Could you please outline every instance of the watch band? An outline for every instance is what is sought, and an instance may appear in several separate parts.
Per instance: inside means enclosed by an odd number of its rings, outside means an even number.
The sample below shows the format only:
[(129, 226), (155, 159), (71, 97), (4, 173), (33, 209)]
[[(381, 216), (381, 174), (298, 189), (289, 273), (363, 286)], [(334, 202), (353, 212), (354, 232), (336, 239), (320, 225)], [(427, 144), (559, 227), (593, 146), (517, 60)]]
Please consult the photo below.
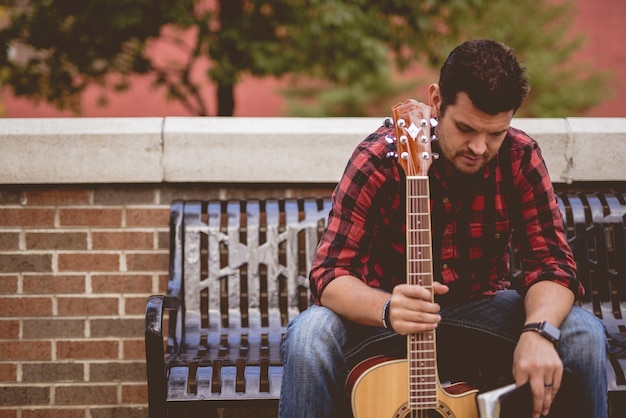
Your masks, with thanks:
[(389, 298), (386, 302), (383, 308), (382, 313), (382, 323), (384, 328), (395, 333), (395, 331), (392, 326), (389, 317), (390, 306), (391, 298)]
[(522, 333), (527, 331), (531, 331), (538, 332), (542, 336), (547, 339), (554, 344), (558, 344), (560, 337), (560, 330), (546, 321), (541, 322), (533, 323), (526, 324), (521, 330)]

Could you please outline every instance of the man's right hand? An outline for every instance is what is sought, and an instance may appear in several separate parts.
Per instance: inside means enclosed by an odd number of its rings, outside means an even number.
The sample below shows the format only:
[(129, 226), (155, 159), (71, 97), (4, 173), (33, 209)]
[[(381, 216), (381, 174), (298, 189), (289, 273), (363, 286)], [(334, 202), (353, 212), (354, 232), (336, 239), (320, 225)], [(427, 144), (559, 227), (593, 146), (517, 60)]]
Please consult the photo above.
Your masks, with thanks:
[[(415, 333), (433, 330), (437, 327), (441, 319), (439, 314), (440, 308), (439, 304), (433, 302), (433, 295), (430, 290), (422, 286), (416, 285), (407, 285), (404, 284), (395, 286), (391, 297), (388, 320), (395, 331), (399, 334), (406, 335), (411, 333)], [(435, 295), (442, 295), (448, 292), (449, 288), (438, 282), (434, 282), (433, 287), (433, 291)]]

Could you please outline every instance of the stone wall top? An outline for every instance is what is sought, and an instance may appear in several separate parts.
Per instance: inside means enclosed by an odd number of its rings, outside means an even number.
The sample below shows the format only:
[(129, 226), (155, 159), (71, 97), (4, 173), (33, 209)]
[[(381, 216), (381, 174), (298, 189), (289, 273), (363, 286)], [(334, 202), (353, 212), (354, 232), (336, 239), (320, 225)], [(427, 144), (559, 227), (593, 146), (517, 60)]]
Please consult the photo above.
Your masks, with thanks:
[[(245, 183), (333, 183), (338, 180), (356, 144), (380, 125), (382, 118), (268, 118), (169, 117), (165, 118), (61, 118), (39, 119), (0, 119), (0, 184), (53, 184), (194, 182)], [(561, 119), (514, 119), (513, 125), (524, 130), (539, 142), (554, 182), (587, 181), (626, 181), (626, 118), (565, 118)]]

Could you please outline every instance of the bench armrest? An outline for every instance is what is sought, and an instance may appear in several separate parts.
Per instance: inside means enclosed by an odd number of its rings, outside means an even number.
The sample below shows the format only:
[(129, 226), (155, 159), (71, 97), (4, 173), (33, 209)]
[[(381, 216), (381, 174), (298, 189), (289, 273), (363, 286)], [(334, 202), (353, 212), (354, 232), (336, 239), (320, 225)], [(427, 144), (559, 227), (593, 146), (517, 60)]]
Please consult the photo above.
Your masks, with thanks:
[(146, 305), (145, 324), (145, 343), (149, 406), (149, 413), (150, 417), (160, 417), (165, 409), (167, 385), (164, 353), (163, 324), (163, 316), (165, 310), (178, 310), (180, 302), (177, 297), (162, 295), (154, 295), (149, 297)]

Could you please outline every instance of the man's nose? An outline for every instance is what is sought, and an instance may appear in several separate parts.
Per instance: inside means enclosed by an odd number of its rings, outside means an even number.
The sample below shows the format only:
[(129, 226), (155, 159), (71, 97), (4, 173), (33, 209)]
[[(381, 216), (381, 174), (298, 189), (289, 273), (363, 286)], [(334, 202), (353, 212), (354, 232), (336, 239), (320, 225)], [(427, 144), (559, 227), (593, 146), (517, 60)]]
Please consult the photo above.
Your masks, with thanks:
[(486, 139), (483, 135), (478, 135), (472, 139), (469, 143), (469, 147), (473, 154), (478, 155), (478, 156), (483, 155), (486, 151), (487, 148), (486, 143)]

